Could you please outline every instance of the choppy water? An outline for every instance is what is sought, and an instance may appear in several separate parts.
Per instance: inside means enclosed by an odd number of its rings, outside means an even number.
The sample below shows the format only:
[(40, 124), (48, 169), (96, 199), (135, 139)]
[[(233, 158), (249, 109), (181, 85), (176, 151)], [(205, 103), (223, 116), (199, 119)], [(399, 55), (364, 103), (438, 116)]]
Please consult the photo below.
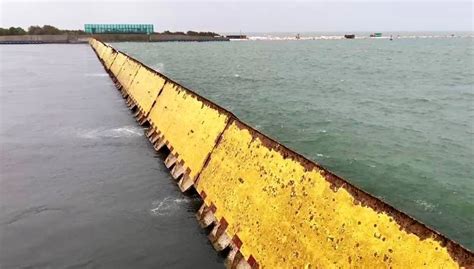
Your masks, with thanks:
[(465, 38), (385, 39), (223, 42), (219, 43), (117, 43), (113, 45), (127, 52), (234, 112), (238, 117), (290, 147), (323, 165), (346, 179), (474, 250), (474, 177), (473, 172), (474, 148), (473, 140), (474, 108), (474, 90), (473, 38)]

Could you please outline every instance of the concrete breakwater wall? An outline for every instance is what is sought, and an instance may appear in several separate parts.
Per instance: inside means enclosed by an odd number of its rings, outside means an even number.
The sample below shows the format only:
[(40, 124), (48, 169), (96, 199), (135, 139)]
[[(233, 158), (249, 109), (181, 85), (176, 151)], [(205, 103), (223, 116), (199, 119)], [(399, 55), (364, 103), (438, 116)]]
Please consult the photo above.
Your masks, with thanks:
[(0, 44), (33, 44), (54, 43), (85, 43), (89, 41), (89, 36), (71, 35), (63, 34), (65, 35), (27, 35), (5, 36), (0, 36)]
[(225, 37), (198, 36), (182, 35), (158, 34), (106, 34), (84, 35), (77, 35), (65, 34), (63, 35), (27, 35), (5, 36), (0, 36), (0, 44), (31, 44), (54, 43), (87, 43), (91, 37), (92, 38), (105, 42), (198, 42), (221, 41), (229, 41), (229, 39)]
[(230, 112), (127, 55), (95, 39), (89, 42), (140, 124), (148, 126), (146, 134), (156, 150), (169, 150), (169, 154), (164, 161), (182, 192), (194, 188), (202, 198), (203, 204), (196, 215), (201, 226), (213, 228), (208, 237), (217, 251), (228, 250), (227, 266), (231, 268), (460, 268), (473, 268), (474, 256), (472, 252), (373, 196), (361, 190), (317, 164), (307, 159), (247, 125)]

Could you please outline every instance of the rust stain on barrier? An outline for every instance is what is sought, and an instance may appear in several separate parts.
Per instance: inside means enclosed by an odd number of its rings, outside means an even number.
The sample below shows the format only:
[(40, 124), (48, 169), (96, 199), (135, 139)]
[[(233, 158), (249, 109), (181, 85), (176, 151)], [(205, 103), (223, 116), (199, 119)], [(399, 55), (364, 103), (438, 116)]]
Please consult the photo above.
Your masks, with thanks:
[[(179, 187), (184, 190), (193, 185), (204, 201), (197, 214), (201, 227), (214, 226), (209, 237), (216, 250), (230, 248), (226, 265), (232, 268), (285, 267), (312, 268), (341, 267), (345, 268), (378, 267), (474, 268), (473, 253), (450, 239), (358, 188), (324, 168), (279, 143), (242, 122), (230, 112), (127, 55), (123, 54), (128, 59), (163, 78), (166, 84), (159, 91), (150, 111), (156, 109), (155, 121), (147, 115), (138, 121), (142, 123), (148, 120), (153, 127), (148, 130), (147, 136), (157, 150), (166, 145), (171, 151), (165, 162), (171, 171), (173, 178), (179, 179)], [(225, 124), (219, 123), (212, 136), (212, 140), (205, 140), (205, 147), (197, 146), (203, 138), (202, 133), (197, 136), (196, 132), (208, 132), (207, 128), (195, 129), (200, 125), (196, 117), (201, 117), (204, 122), (214, 117), (214, 113), (225, 115)], [(108, 68), (104, 59), (119, 51), (92, 39), (90, 44), (115, 82), (121, 70), (111, 70), (115, 57)], [(138, 100), (128, 97), (127, 104), (131, 107)], [(194, 155), (182, 145), (188, 145), (194, 150)], [(183, 123), (189, 124), (186, 128), (179, 131)], [(176, 113), (168, 113), (172, 107)], [(190, 179), (191, 172), (195, 180)], [(160, 116), (167, 119), (163, 122)]]

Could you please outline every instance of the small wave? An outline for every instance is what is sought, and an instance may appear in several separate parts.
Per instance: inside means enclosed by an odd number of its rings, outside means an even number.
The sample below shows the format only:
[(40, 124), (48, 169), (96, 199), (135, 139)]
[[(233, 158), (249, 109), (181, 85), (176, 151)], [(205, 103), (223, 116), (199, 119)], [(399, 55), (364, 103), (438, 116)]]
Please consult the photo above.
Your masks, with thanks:
[(436, 205), (434, 205), (424, 200), (415, 200), (415, 202), (418, 206), (422, 207), (424, 211), (433, 211), (436, 207)]
[(415, 98), (414, 101), (421, 102), (431, 102), (431, 100), (427, 98)]
[(3, 224), (9, 225), (21, 220), (22, 219), (31, 216), (40, 214), (45, 212), (56, 211), (61, 211), (64, 209), (58, 208), (51, 208), (44, 205), (40, 205), (42, 206), (31, 207), (24, 210), (15, 215), (9, 220)]
[(166, 72), (165, 71), (164, 63), (160, 62), (152, 66), (156, 69), (156, 70), (162, 73)]
[(260, 81), (260, 79), (252, 77), (247, 76), (243, 76), (239, 74), (235, 73), (237, 74), (229, 75), (225, 76), (226, 80), (228, 78), (232, 78), (237, 80), (251, 82), (256, 82)]
[(180, 205), (184, 204), (188, 204), (194, 200), (193, 198), (186, 198), (188, 197), (182, 198), (167, 197), (163, 199), (155, 201), (152, 204), (153, 208), (151, 210), (150, 208), (150, 213), (155, 216), (160, 216), (169, 215), (173, 212), (180, 208)]
[(83, 138), (92, 139), (107, 138), (111, 138), (132, 137), (143, 136), (143, 130), (144, 129), (133, 126), (123, 126), (125, 127), (121, 127), (110, 129), (96, 129), (79, 132), (78, 136)]

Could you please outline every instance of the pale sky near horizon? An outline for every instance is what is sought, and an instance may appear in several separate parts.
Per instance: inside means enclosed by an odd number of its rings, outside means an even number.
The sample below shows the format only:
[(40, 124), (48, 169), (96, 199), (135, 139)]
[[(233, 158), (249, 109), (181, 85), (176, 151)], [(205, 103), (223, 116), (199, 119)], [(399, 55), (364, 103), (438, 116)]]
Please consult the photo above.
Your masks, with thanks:
[(156, 31), (185, 31), (189, 30), (227, 32), (281, 32), (368, 31), (473, 31), (473, 1), (441, 0), (436, 1), (418, 0), (381, 0), (377, 1), (355, 0), (319, 1), (273, 1), (269, 0), (251, 1), (247, 0), (241, 1), (210, 0), (206, 1), (192, 0), (165, 1), (161, 0), (124, 1), (104, 0), (87, 1), (83, 0), (58, 0), (54, 1), (42, 0), (0, 0), (0, 27), (20, 26), (26, 28), (31, 25), (40, 25), (49, 24), (64, 29), (83, 29), (84, 23), (153, 23)]

